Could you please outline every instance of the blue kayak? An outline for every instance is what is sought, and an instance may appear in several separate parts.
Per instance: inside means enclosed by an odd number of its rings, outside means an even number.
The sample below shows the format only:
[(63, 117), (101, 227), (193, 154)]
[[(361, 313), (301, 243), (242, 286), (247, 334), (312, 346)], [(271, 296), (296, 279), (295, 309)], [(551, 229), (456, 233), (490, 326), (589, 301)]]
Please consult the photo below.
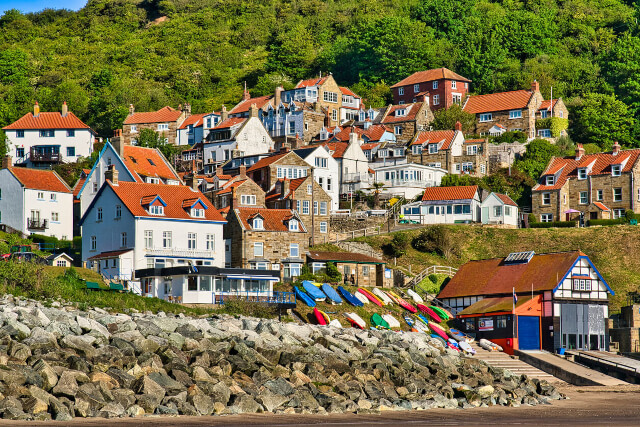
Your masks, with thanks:
[(311, 282), (307, 280), (303, 281), (303, 287), (304, 289), (309, 295), (312, 298), (316, 301), (325, 301), (326, 299), (326, 295), (317, 287)]
[(351, 293), (341, 286), (340, 285), (337, 289), (343, 297), (348, 303), (357, 307), (361, 307), (365, 304), (357, 298)]
[(329, 284), (325, 283), (321, 286), (321, 289), (334, 304), (340, 304), (343, 302), (341, 297), (340, 296)]
[(316, 302), (307, 294), (303, 291), (297, 287), (294, 287), (294, 291), (297, 298), (301, 300), (307, 305), (310, 307), (314, 307), (316, 306)]
[(405, 314), (404, 319), (408, 326), (412, 328), (414, 327), (414, 322), (412, 318), (411, 320), (411, 317)]

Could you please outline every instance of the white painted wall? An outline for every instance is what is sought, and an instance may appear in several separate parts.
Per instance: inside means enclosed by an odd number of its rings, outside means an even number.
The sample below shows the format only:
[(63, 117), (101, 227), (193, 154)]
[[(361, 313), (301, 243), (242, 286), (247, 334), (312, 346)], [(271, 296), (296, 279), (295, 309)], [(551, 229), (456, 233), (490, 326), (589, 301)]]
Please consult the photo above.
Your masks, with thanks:
[[(93, 152), (94, 134), (88, 129), (75, 129), (75, 136), (68, 138), (66, 129), (54, 129), (54, 137), (40, 137), (40, 130), (24, 130), (24, 137), (17, 138), (17, 130), (6, 130), (9, 148), (9, 153), (13, 158), (13, 164), (24, 162), (29, 155), (30, 148), (34, 146), (51, 145), (59, 145), (62, 161), (66, 163), (75, 162), (81, 157), (87, 157)], [(17, 158), (17, 147), (24, 148), (25, 158)], [(71, 157), (67, 156), (67, 147), (75, 147), (75, 156)]]
[[(332, 199), (330, 210), (337, 210), (339, 207), (339, 170), (340, 170), (338, 162), (329, 153), (324, 146), (320, 146), (303, 159), (307, 163), (314, 168), (314, 178), (331, 197)], [(316, 158), (321, 158), (326, 159), (327, 164), (326, 168), (316, 166)]]
[(381, 164), (371, 164), (371, 167), (375, 169), (375, 177), (370, 183), (377, 182), (384, 183), (383, 192), (390, 194), (403, 194), (406, 199), (411, 199), (424, 192), (425, 187), (430, 187), (439, 186), (443, 177), (447, 174), (447, 170), (413, 163), (388, 166), (384, 166)]
[[(564, 279), (559, 287), (554, 294), (555, 299), (561, 298), (580, 299), (586, 300), (591, 299), (596, 299), (603, 300), (608, 298), (608, 292), (605, 285), (599, 278), (595, 270), (591, 267), (586, 259), (583, 258), (578, 260), (571, 270), (571, 273)], [(583, 291), (577, 292), (572, 289), (572, 276), (588, 276), (592, 279), (590, 292), (585, 292)]]
[(7, 225), (28, 235), (26, 228), (27, 226), (26, 221), (27, 215), (25, 212), (24, 189), (18, 180), (12, 175), (8, 169), (0, 169), (0, 223)]
[[(480, 201), (478, 198), (471, 200), (471, 212), (467, 214), (455, 214), (455, 205), (469, 204), (469, 201), (453, 201), (431, 202), (428, 205), (423, 202), (416, 202), (403, 206), (401, 211), (405, 219), (414, 220), (424, 224), (453, 224), (462, 221), (478, 222), (480, 219)], [(419, 214), (408, 213), (407, 208), (420, 207)], [(448, 206), (451, 206), (451, 213), (448, 213)]]
[[(368, 175), (369, 163), (367, 158), (360, 146), (360, 143), (356, 141), (349, 142), (349, 144), (343, 155), (343, 157), (337, 160), (340, 166), (340, 189), (341, 193), (347, 193), (358, 190), (368, 185)], [(345, 183), (346, 179), (351, 179), (356, 176), (360, 176), (360, 181), (352, 185)]]
[[(518, 225), (519, 212), (518, 207), (504, 204), (493, 192), (481, 203), (481, 208), (487, 208), (488, 212), (488, 224), (500, 224), (509, 225), (517, 227)], [(501, 214), (496, 217), (495, 212), (497, 206), (501, 207)], [(507, 215), (507, 210), (509, 210), (509, 215)], [(484, 222), (484, 217), (480, 219)]]
[(239, 150), (242, 156), (247, 156), (261, 154), (269, 152), (269, 150), (274, 148), (274, 143), (269, 134), (258, 117), (250, 117), (242, 124), (232, 140), (209, 142), (204, 145), (204, 155), (205, 163), (213, 159), (213, 162), (220, 162), (224, 160), (224, 150)]

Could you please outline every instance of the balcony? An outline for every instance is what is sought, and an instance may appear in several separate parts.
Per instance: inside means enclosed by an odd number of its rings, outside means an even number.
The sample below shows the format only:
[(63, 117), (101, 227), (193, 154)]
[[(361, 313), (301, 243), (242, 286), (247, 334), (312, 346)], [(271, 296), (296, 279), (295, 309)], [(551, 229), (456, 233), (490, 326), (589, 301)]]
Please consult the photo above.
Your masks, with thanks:
[(48, 227), (48, 221), (45, 219), (37, 219), (27, 218), (27, 228), (30, 230), (46, 230)]
[(38, 147), (31, 147), (29, 156), (31, 163), (61, 163), (62, 158), (59, 152), (44, 151)]
[(196, 258), (201, 259), (214, 258), (214, 252), (209, 250), (196, 250), (176, 248), (151, 248), (149, 249), (145, 249), (147, 255), (151, 256), (162, 257), (187, 258)]
[(358, 183), (363, 182), (368, 183), (369, 181), (369, 175), (365, 173), (349, 173), (343, 175), (343, 182), (346, 183)]

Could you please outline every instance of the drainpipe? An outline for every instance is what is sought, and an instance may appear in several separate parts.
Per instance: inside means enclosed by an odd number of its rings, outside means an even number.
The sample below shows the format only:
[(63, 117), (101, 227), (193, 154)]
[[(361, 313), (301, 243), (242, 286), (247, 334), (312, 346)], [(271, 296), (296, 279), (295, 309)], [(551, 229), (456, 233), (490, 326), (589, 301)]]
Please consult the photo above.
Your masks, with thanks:
[(633, 169), (632, 171), (631, 169), (630, 175), (631, 179), (630, 180), (630, 191), (631, 195), (630, 200), (630, 206), (631, 210), (634, 210), (634, 194), (633, 194), (635, 178)]

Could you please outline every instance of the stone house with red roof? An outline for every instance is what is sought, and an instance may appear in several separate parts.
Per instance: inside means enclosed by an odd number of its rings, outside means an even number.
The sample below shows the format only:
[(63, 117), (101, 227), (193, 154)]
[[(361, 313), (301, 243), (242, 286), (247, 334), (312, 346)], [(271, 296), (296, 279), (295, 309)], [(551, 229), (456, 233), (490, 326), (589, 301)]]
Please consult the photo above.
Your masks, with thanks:
[(189, 103), (176, 109), (166, 106), (154, 112), (136, 112), (132, 103), (129, 107), (129, 113), (123, 123), (121, 137), (125, 145), (135, 145), (142, 129), (151, 129), (158, 133), (164, 139), (166, 143), (173, 145), (178, 145), (178, 130), (186, 118), (191, 115), (191, 107)]
[(436, 187), (430, 187), (426, 188), (420, 201), (410, 203), (402, 206), (402, 213), (405, 219), (417, 221), (423, 224), (465, 224), (480, 222), (481, 214), (481, 198), (478, 185), (472, 186)]
[(550, 128), (542, 126), (544, 122), (540, 120), (554, 118), (566, 119), (568, 122), (569, 112), (561, 97), (553, 100), (544, 100), (540, 106), (536, 114), (536, 136), (542, 138), (547, 138), (553, 141), (558, 137), (567, 134), (566, 129), (562, 129), (560, 135), (553, 135)]
[(312, 171), (312, 167), (294, 152), (285, 148), (279, 152), (259, 160), (247, 169), (247, 176), (255, 182), (266, 192), (271, 191), (279, 179), (286, 179), (293, 180), (298, 178), (310, 176)]
[(460, 104), (466, 98), (467, 94), (470, 90), (470, 80), (446, 68), (439, 68), (417, 72), (409, 76), (397, 83), (391, 86), (393, 96), (394, 104), (408, 104), (420, 101), (421, 96), (427, 96), (430, 101), (431, 109), (435, 111), (442, 108), (446, 109), (450, 107), (454, 104)]
[(76, 162), (80, 157), (89, 157), (93, 151), (93, 146), (95, 139), (95, 132), (69, 110), (65, 101), (60, 112), (41, 112), (37, 101), (33, 111), (24, 115), (19, 119), (3, 128), (7, 138), (8, 148), (8, 153), (12, 158), (12, 164), (40, 168), (63, 162), (68, 163)]
[(24, 235), (38, 234), (55, 237), (62, 240), (71, 240), (73, 236), (73, 194), (71, 189), (57, 173), (51, 170), (33, 169), (10, 166), (10, 157), (6, 156), (3, 161), (3, 167), (0, 171), (0, 223), (20, 232)]
[(529, 90), (520, 90), (482, 95), (473, 95), (468, 97), (464, 103), (463, 110), (468, 113), (476, 115), (476, 125), (473, 133), (483, 136), (488, 135), (498, 135), (508, 131), (522, 131), (531, 139), (536, 138), (536, 115), (544, 100), (539, 88), (539, 83), (534, 81)]
[[(348, 115), (346, 110), (343, 114), (343, 109), (351, 111), (358, 103), (354, 113), (359, 110), (359, 98), (356, 94), (344, 96), (343, 91), (331, 74), (322, 77), (314, 78), (299, 81), (293, 90), (283, 91), (281, 95), (282, 102), (287, 103), (292, 101), (313, 103), (319, 111), (324, 112), (326, 117), (326, 126), (330, 127), (339, 126), (341, 123), (341, 117)], [(343, 98), (348, 101), (343, 103)]]
[(229, 176), (227, 180), (210, 193), (214, 206), (225, 216), (230, 210), (236, 207), (248, 207), (265, 208), (265, 191), (250, 178), (246, 175), (246, 166), (242, 165), (239, 168), (239, 174), (233, 177)]
[(538, 221), (545, 222), (575, 220), (580, 214), (566, 212), (572, 210), (580, 212), (585, 220), (598, 219), (620, 218), (624, 216), (626, 210), (631, 210), (636, 213), (640, 213), (640, 184), (636, 178), (640, 172), (639, 149), (621, 150), (620, 145), (616, 143), (611, 152), (586, 155), (581, 143), (577, 146), (575, 156), (562, 158), (558, 157), (552, 158), (537, 183), (532, 189), (532, 212)]
[(380, 123), (392, 130), (396, 138), (397, 143), (405, 145), (411, 141), (419, 131), (429, 130), (429, 124), (433, 121), (434, 117), (427, 101), (420, 101), (411, 104), (393, 105), (389, 105), (380, 119)]

